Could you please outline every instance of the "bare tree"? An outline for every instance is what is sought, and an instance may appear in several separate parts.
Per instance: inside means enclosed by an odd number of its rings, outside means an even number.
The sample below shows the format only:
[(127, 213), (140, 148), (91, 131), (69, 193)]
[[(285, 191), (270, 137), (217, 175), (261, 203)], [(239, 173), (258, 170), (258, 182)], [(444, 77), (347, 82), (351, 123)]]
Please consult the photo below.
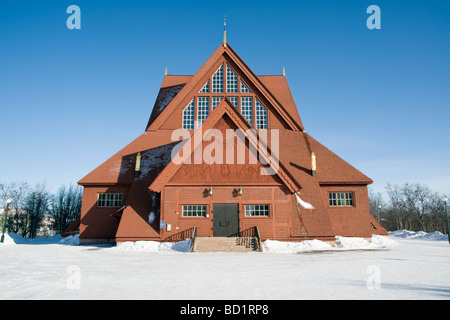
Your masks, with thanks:
[(50, 194), (46, 189), (45, 185), (41, 184), (41, 185), (37, 184), (35, 188), (31, 190), (25, 200), (24, 204), (29, 216), (29, 223), (27, 232), (22, 235), (32, 238), (36, 237), (39, 226), (45, 214), (49, 213)]
[(67, 189), (64, 185), (58, 190), (57, 194), (52, 197), (51, 204), (51, 209), (49, 213), (54, 219), (54, 228), (57, 233), (62, 233), (79, 215), (81, 211), (82, 189), (81, 187), (71, 185)]
[(371, 213), (379, 223), (383, 225), (382, 222), (383, 220), (384, 222), (384, 218), (382, 218), (382, 213), (386, 208), (386, 204), (383, 198), (383, 196), (381, 192), (377, 192), (375, 193), (372, 188), (368, 188), (369, 196), (369, 208)]
[[(435, 192), (431, 191), (428, 186), (421, 184), (416, 184), (406, 183), (400, 186), (387, 184), (386, 189), (389, 201), (383, 211), (383, 226), (389, 230), (398, 230), (405, 229), (415, 231), (421, 231), (430, 232), (435, 231), (446, 232), (446, 224), (442, 199), (444, 197)], [(375, 200), (371, 200), (373, 203)]]
[[(7, 220), (7, 228), (9, 232), (17, 233), (22, 235), (28, 227), (28, 216), (26, 210), (24, 210), (24, 202), (26, 197), (29, 190), (27, 183), (23, 182), (19, 183), (13, 182), (8, 184), (4, 184), (0, 183), (0, 207), (5, 208), (6, 206), (6, 201), (10, 200)], [(2, 217), (6, 219), (6, 216)]]

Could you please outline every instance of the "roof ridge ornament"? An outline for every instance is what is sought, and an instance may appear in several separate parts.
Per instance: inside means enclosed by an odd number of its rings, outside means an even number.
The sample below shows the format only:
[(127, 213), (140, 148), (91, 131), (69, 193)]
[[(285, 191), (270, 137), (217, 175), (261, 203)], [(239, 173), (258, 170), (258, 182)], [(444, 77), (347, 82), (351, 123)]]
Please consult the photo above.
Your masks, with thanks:
[(223, 45), (226, 49), (227, 46), (226, 37), (226, 15), (224, 15), (224, 24), (223, 39)]

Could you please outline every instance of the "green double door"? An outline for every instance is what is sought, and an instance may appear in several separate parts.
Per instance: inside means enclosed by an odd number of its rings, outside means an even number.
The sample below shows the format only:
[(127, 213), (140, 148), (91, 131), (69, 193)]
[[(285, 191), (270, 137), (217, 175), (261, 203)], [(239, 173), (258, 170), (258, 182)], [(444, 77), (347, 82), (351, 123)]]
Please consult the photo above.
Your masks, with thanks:
[(213, 224), (213, 229), (212, 227), (214, 237), (225, 237), (237, 234), (239, 231), (239, 204), (228, 204), (214, 203), (212, 212), (213, 216), (212, 220)]

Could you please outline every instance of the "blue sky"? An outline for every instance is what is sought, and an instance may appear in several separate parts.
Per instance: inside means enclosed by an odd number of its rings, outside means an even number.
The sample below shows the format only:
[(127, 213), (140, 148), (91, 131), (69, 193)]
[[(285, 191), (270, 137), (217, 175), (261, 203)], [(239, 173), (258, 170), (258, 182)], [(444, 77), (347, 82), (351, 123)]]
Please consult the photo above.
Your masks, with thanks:
[[(256, 75), (281, 74), (283, 66), (305, 128), (312, 136), (374, 180), (373, 190), (382, 191), (387, 183), (417, 182), (427, 184), (432, 190), (450, 195), (450, 78), (450, 0), (402, 1), (355, 0), (335, 1), (187, 1), (39, 1), (1, 0), (0, 5), (0, 147), (0, 182), (25, 181), (32, 185), (44, 182), (51, 191), (62, 185), (76, 182), (144, 131), (163, 77), (165, 66), (170, 74), (194, 74), (222, 41), (223, 15), (227, 16), (227, 40)], [(81, 30), (68, 30), (66, 8), (73, 3), (81, 8)], [(366, 25), (368, 5), (377, 4), (381, 10), (381, 30), (369, 30)]]

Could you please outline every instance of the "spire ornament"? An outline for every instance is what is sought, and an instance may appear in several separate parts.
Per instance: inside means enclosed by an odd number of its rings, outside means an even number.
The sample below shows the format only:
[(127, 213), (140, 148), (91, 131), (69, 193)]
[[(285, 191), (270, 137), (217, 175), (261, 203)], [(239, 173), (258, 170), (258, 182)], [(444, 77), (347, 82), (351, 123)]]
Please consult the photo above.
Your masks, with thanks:
[(226, 37), (226, 15), (224, 15), (224, 25), (223, 40), (223, 45), (226, 49), (227, 46)]

